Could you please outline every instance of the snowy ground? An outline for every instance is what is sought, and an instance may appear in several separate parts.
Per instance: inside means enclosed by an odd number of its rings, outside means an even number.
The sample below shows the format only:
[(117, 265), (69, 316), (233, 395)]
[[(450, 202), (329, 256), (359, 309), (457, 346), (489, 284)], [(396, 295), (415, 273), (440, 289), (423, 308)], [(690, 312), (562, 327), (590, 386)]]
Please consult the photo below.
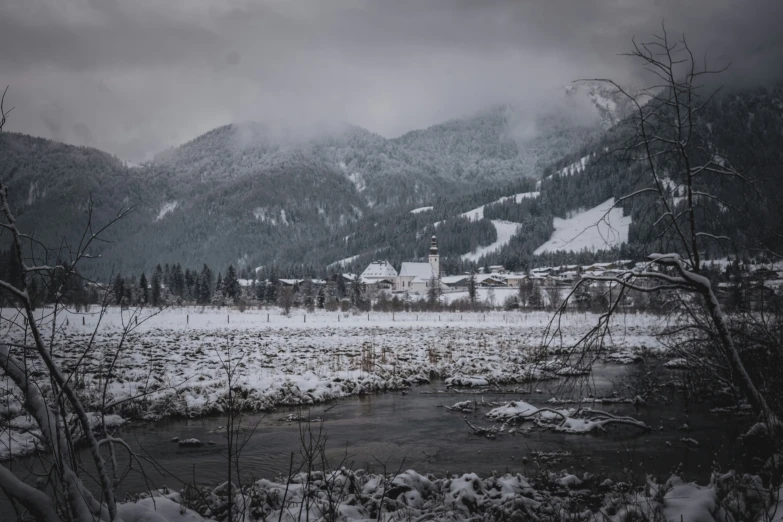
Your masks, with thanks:
[[(505, 473), (482, 478), (473, 473), (438, 478), (408, 470), (384, 475), (343, 469), (322, 473), (296, 473), (289, 481), (260, 479), (234, 496), (235, 517), (250, 522), (257, 520), (314, 521), (331, 520), (354, 521), (448, 521), (533, 520), (552, 521), (573, 520), (617, 522), (636, 520), (711, 522), (737, 519), (735, 495), (743, 501), (742, 520), (779, 521), (781, 516), (752, 494), (738, 494), (737, 482), (744, 487), (761, 485), (751, 477), (740, 478), (731, 473), (716, 477), (712, 484), (704, 486), (685, 482), (674, 474), (663, 485), (650, 480), (646, 487), (637, 489), (624, 482), (588, 474), (577, 476), (564, 471), (548, 471), (544, 470), (529, 476)], [(127, 520), (151, 520), (152, 511), (161, 516), (163, 521), (184, 520), (190, 522), (227, 518), (227, 487), (223, 485), (213, 489), (204, 488), (198, 496), (192, 495), (189, 502), (178, 493), (156, 494), (154, 499), (148, 497), (121, 505), (120, 515)], [(186, 502), (198, 512), (180, 506)]]
[[(278, 310), (263, 310), (169, 309), (139, 321), (121, 344), (123, 325), (130, 321), (130, 312), (112, 308), (102, 320), (90, 349), (88, 343), (99, 318), (96, 313), (58, 315), (59, 334), (53, 349), (54, 357), (65, 371), (72, 374), (79, 358), (85, 356), (73, 379), (93, 412), (101, 402), (105, 386), (108, 403), (119, 402), (113, 412), (125, 417), (195, 416), (223, 411), (226, 392), (225, 362), (229, 356), (238, 364), (236, 380), (246, 408), (259, 411), (283, 405), (311, 404), (348, 396), (403, 388), (434, 378), (461, 383), (517, 383), (548, 375), (548, 370), (532, 360), (531, 352), (540, 346), (542, 333), (551, 316), (548, 312), (387, 314), (295, 313), (288, 317), (280, 315)], [(639, 349), (662, 349), (654, 335), (658, 319), (642, 315), (618, 316), (612, 349), (617, 352)], [(32, 433), (12, 423), (12, 434), (0, 433), (0, 440), (13, 442), (0, 445), (0, 457), (34, 450)], [(574, 342), (597, 319), (592, 314), (567, 314), (563, 343)], [(14, 419), (23, 409), (15, 393), (0, 395), (0, 407), (6, 418)], [(51, 309), (42, 309), (44, 330), (51, 329)], [(23, 329), (14, 328), (5, 335), (23, 342)], [(14, 319), (11, 310), (3, 310), (4, 323)], [(0, 382), (2, 389), (14, 389), (5, 376)], [(29, 364), (35, 365), (32, 351), (28, 351)]]
[(555, 229), (551, 238), (533, 253), (537, 255), (548, 252), (561, 251), (573, 251), (577, 252), (586, 249), (592, 251), (616, 247), (628, 240), (628, 233), (631, 222), (631, 216), (623, 216), (623, 210), (619, 208), (612, 208), (616, 200), (612, 198), (601, 204), (567, 219), (555, 218), (553, 224)]

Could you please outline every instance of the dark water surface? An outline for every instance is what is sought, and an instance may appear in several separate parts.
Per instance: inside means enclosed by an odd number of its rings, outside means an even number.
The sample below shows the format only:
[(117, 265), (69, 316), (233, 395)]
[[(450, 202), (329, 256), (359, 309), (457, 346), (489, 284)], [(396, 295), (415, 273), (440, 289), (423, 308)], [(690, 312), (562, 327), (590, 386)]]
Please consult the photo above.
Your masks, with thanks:
[[(499, 436), (494, 440), (474, 435), (465, 422), (465, 416), (475, 426), (491, 426), (483, 415), (491, 408), (487, 406), (467, 415), (443, 408), (468, 399), (503, 402), (519, 399), (543, 407), (555, 382), (546, 382), (533, 386), (542, 392), (526, 394), (512, 387), (490, 390), (447, 390), (442, 383), (414, 387), (407, 395), (400, 392), (350, 398), (306, 409), (284, 409), (265, 415), (244, 416), (242, 426), (258, 424), (242, 452), (240, 463), (245, 478), (271, 478), (288, 472), (292, 451), (298, 463), (301, 433), (308, 424), (284, 420), (291, 412), (324, 421), (308, 423), (314, 433), (322, 428), (327, 437), (327, 455), (334, 466), (344, 460), (346, 467), (383, 471), (378, 461), (385, 462), (390, 473), (401, 467), (434, 474), (475, 472), (484, 477), (494, 471), (532, 473), (539, 469), (533, 452), (569, 452), (548, 465), (554, 470), (585, 471), (639, 479), (648, 474), (664, 479), (676, 470), (688, 479), (706, 480), (715, 461), (725, 469), (736, 467), (734, 442), (744, 425), (712, 414), (696, 405), (686, 409), (685, 401), (677, 397), (670, 404), (646, 406), (637, 410), (631, 404), (613, 404), (592, 406), (617, 414), (634, 416), (654, 428), (649, 432), (610, 426), (606, 434), (577, 435), (538, 431)], [(194, 419), (170, 419), (124, 426), (118, 434), (140, 453), (154, 460), (157, 466), (146, 465), (146, 473), (155, 486), (181, 487), (183, 481), (213, 486), (226, 480), (225, 434), (211, 431), (226, 424), (225, 416)], [(595, 365), (591, 379), (597, 395), (604, 395), (640, 371), (638, 366)], [(124, 480), (119, 495), (147, 490), (145, 478), (132, 472)], [(201, 447), (181, 447), (170, 439), (197, 438), (206, 444)], [(24, 475), (24, 467), (35, 467), (33, 457), (14, 462), (14, 470)], [(14, 519), (6, 503), (0, 506), (0, 520)], [(700, 444), (693, 449), (679, 439), (692, 438)], [(120, 466), (127, 462), (119, 449)], [(89, 462), (91, 457), (83, 452), (82, 461)], [(688, 432), (679, 428), (687, 422)]]

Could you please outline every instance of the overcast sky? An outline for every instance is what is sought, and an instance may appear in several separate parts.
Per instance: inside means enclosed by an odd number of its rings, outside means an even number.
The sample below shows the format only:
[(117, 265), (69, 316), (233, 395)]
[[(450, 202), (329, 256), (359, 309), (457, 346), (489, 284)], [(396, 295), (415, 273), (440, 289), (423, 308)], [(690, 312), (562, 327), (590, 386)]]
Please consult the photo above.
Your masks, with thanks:
[(672, 33), (685, 32), (694, 49), (707, 50), (714, 63), (733, 62), (731, 78), (761, 82), (781, 74), (783, 0), (193, 0), (0, 0), (0, 83), (11, 86), (6, 103), (15, 107), (6, 129), (99, 148), (137, 162), (169, 146), (179, 144), (215, 127), (233, 121), (256, 120), (303, 127), (316, 122), (351, 122), (388, 137), (474, 112), (499, 101), (534, 104), (556, 89), (579, 77), (612, 76), (628, 83), (637, 74), (627, 59), (616, 55), (626, 50), (632, 36), (647, 38), (665, 20)]

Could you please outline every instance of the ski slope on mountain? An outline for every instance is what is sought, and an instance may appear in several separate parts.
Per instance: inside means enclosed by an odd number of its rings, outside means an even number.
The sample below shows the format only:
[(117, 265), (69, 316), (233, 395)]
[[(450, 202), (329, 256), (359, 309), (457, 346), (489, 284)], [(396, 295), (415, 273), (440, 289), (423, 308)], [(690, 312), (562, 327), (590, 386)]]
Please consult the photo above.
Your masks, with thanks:
[(478, 248), (475, 252), (468, 253), (461, 256), (462, 260), (477, 261), (485, 254), (496, 251), (508, 243), (513, 235), (515, 234), (519, 224), (506, 221), (496, 220), (491, 221), (495, 227), (497, 232), (497, 240), (491, 244), (483, 247)]
[(623, 216), (622, 208), (613, 208), (615, 201), (613, 197), (603, 203), (591, 209), (579, 213), (569, 219), (554, 218), (553, 224), (555, 229), (550, 239), (534, 251), (535, 255), (558, 251), (580, 251), (584, 249), (592, 251), (617, 247), (628, 240), (628, 233), (631, 222), (631, 216)]
[[(496, 251), (508, 243), (520, 224), (501, 220), (490, 220), (497, 231), (497, 237), (496, 241), (489, 245), (478, 248), (475, 252), (470, 252), (461, 256), (462, 260), (477, 261), (485, 254)], [(518, 204), (525, 199), (533, 199), (539, 196), (540, 192), (526, 192), (500, 198), (490, 204), (500, 203), (512, 199)], [(460, 217), (465, 217), (472, 221), (483, 219), (486, 204), (461, 214)], [(440, 223), (435, 223), (436, 226)]]

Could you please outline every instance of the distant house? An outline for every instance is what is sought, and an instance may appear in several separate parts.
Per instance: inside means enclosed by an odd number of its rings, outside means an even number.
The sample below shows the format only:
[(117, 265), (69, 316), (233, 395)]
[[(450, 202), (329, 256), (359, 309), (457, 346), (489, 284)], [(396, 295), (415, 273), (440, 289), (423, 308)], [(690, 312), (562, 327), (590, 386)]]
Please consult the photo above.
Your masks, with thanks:
[(503, 265), (493, 265), (488, 267), (490, 273), (495, 274), (504, 274), (506, 271)]
[(456, 275), (454, 276), (447, 276), (441, 277), (441, 283), (447, 287), (452, 289), (467, 288), (469, 284), (470, 275)]
[(505, 286), (506, 282), (505, 278), (498, 274), (479, 274), (475, 276), (479, 286), (484, 287), (496, 287)]
[(360, 275), (361, 281), (366, 285), (373, 285), (382, 288), (393, 288), (398, 274), (392, 265), (387, 261), (373, 261)]
[(507, 286), (512, 287), (517, 287), (523, 282), (529, 278), (526, 274), (517, 274), (511, 273), (513, 274), (506, 274), (505, 279), (506, 277), (506, 282)]
[(579, 279), (579, 275), (577, 271), (574, 270), (570, 271), (566, 271), (562, 272), (554, 277), (557, 282), (566, 283), (573, 283)]
[(280, 278), (279, 282), (282, 287), (292, 287), (300, 285), (303, 281), (302, 279), (286, 279)]

